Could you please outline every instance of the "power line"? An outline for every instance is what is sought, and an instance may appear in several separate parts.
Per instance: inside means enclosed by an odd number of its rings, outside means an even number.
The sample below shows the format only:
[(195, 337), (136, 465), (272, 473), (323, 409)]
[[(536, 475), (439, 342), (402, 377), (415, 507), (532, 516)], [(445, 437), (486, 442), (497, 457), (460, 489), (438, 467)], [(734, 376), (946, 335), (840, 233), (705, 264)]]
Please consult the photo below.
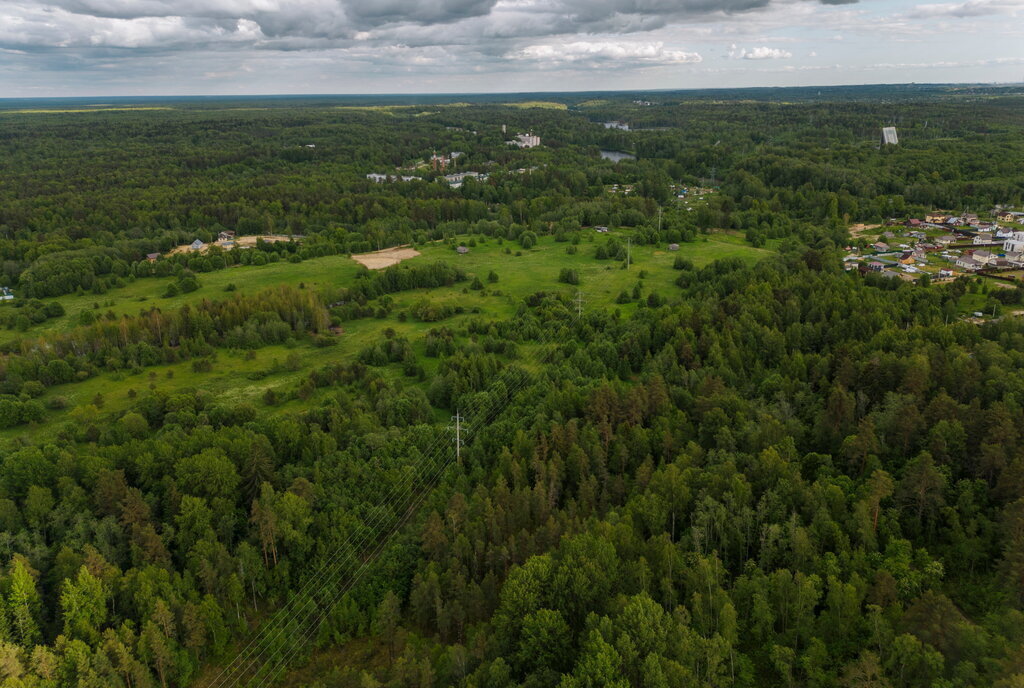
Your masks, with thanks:
[[(352, 533), (335, 550), (300, 590), (274, 616), (270, 621), (214, 680), (209, 686), (239, 685), (249, 675), (248, 685), (264, 686), (282, 671), (320, 627), (327, 614), (339, 597), (355, 586), (363, 572), (385, 546), (393, 533), (400, 529), (430, 493), (430, 489), (451, 463), (445, 440), (438, 437), (427, 451), (419, 468), (426, 468), (420, 476), (414, 466), (412, 475), (391, 485), (384, 500), (380, 501), (364, 521), (361, 534)], [(500, 377), (485, 391), (492, 393), (481, 401), (476, 420), (467, 423), (459, 410), (455, 415), (456, 443), (455, 460), (461, 463), (461, 447), (464, 433), (472, 435), (496, 417), (530, 379), (525, 370), (511, 367), (507, 369), (511, 378), (518, 372), (520, 378), (508, 385)], [(344, 582), (336, 575), (349, 560), (359, 565)], [(543, 347), (559, 334), (555, 328), (550, 328), (536, 341)], [(576, 317), (581, 320), (583, 312), (582, 292), (576, 296)], [(368, 548), (367, 554), (360, 562), (354, 555)], [(390, 517), (387, 512), (400, 504), (404, 507)], [(417, 494), (413, 489), (418, 480), (422, 489)], [(394, 517), (394, 522), (380, 531), (376, 531)], [(605, 274), (599, 283), (606, 281), (611, 274)], [(264, 663), (264, 656), (272, 653)]]

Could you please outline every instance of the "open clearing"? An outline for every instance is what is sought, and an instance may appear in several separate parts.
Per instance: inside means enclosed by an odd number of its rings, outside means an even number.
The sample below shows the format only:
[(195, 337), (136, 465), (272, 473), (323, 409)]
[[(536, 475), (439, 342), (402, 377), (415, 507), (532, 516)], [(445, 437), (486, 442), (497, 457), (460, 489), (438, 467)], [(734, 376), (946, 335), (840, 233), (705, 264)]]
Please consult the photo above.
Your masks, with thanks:
[(378, 251), (360, 254), (354, 254), (350, 257), (357, 262), (372, 270), (383, 269), (399, 263), (405, 260), (419, 256), (421, 253), (415, 249), (407, 246), (400, 246)]
[(879, 224), (855, 224), (850, 226), (849, 230), (851, 237), (856, 239), (873, 232), (883, 226)]
[[(205, 244), (197, 251), (201, 253), (208, 251), (211, 246), (218, 246), (228, 251), (234, 245), (246, 248), (251, 248), (256, 246), (260, 239), (267, 243), (274, 243), (284, 241), (291, 241), (292, 237), (285, 235), (255, 235), (238, 237), (231, 240), (219, 240), (211, 243)], [(192, 252), (191, 244), (183, 244), (172, 249), (169, 254), (176, 254)]]

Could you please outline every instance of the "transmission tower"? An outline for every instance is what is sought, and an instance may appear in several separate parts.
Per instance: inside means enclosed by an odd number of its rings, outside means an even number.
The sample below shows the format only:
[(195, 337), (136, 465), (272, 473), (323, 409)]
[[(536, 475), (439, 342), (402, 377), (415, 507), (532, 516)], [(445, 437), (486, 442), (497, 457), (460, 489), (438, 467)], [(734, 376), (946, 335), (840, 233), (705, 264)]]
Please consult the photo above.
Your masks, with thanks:
[(454, 430), (455, 435), (454, 440), (456, 452), (456, 458), (457, 462), (461, 467), (461, 447), (463, 443), (461, 437), (461, 424), (464, 419), (457, 410), (456, 414), (451, 418), (452, 422), (452, 426), (449, 427)]

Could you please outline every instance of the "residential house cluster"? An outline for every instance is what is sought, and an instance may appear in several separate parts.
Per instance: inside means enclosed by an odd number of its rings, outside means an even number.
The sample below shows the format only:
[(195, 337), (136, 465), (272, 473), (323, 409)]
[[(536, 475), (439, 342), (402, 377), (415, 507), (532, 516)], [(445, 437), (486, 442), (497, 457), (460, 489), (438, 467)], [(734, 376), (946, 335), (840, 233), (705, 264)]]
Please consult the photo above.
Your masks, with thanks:
[(964, 213), (957, 215), (935, 212), (926, 214), (923, 219), (913, 218), (906, 220), (893, 219), (885, 223), (889, 229), (882, 233), (878, 241), (868, 247), (872, 255), (861, 256), (854, 248), (844, 259), (845, 268), (885, 273), (898, 270), (907, 275), (920, 272), (937, 261), (949, 265), (935, 272), (939, 278), (950, 277), (955, 274), (952, 268), (967, 272), (986, 270), (1015, 269), (1024, 267), (1024, 232), (1008, 227), (1000, 226), (999, 222), (1018, 222), (1024, 220), (1024, 213), (996, 209), (990, 214), (997, 219), (983, 222), (976, 213)]

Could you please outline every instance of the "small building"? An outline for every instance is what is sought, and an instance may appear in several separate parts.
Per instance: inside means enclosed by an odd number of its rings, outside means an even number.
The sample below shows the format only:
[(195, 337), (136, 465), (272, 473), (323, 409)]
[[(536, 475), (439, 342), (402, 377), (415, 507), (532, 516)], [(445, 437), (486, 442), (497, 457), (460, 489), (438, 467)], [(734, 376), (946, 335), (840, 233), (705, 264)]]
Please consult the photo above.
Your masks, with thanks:
[(668, 250), (671, 251), (678, 251), (680, 247), (678, 243), (673, 243), (668, 245)]
[(976, 250), (970, 256), (976, 261), (983, 264), (987, 264), (995, 260), (996, 255), (987, 250)]
[(596, 226), (595, 225), (594, 230), (599, 233), (607, 233), (609, 232), (609, 228), (605, 226)]
[(153, 263), (157, 261), (161, 254), (159, 253), (150, 253), (146, 255), (146, 258), (148, 262)]
[(993, 235), (990, 233), (981, 232), (976, 235), (973, 240), (973, 244), (990, 244), (994, 242)]
[(948, 221), (949, 217), (948, 215), (940, 213), (928, 213), (925, 217), (926, 222), (933, 223), (942, 224)]
[(963, 213), (960, 219), (966, 224), (971, 225), (975, 224), (979, 222), (979, 218), (977, 214), (973, 213)]
[(230, 230), (225, 230), (218, 233), (218, 241), (233, 241), (235, 237), (235, 232)]
[(883, 127), (882, 130), (881, 145), (898, 145), (898, 137), (896, 127)]
[(912, 228), (916, 228), (922, 226), (922, 221), (915, 218), (911, 218), (906, 221), (906, 226)]
[(944, 235), (936, 238), (934, 241), (937, 245), (942, 246), (947, 246), (957, 241), (957, 237), (954, 235)]
[(1003, 247), (1005, 253), (1019, 253), (1024, 252), (1024, 231), (1013, 232), (1013, 235), (1004, 242)]
[(384, 183), (389, 181), (389, 175), (385, 174), (375, 173), (371, 173), (366, 175), (367, 179), (376, 183)]
[(0, 301), (10, 301), (16, 299), (13, 292), (10, 287), (3, 286), (5, 287), (0, 287)]
[(456, 252), (463, 255), (468, 254), (469, 250), (466, 246), (461, 245), (456, 248)]
[(960, 268), (969, 271), (976, 271), (985, 266), (967, 254), (957, 259), (955, 265)]
[(884, 269), (884, 264), (878, 261), (871, 261), (868, 265), (869, 269), (876, 272), (882, 272)]
[(876, 251), (881, 252), (889, 251), (890, 249), (889, 245), (883, 242), (876, 242), (870, 246)]
[(193, 251), (198, 251), (202, 250), (205, 245), (201, 240), (197, 239), (188, 247)]
[(954, 274), (952, 270), (948, 269), (940, 269), (937, 275), (941, 278), (952, 278)]

